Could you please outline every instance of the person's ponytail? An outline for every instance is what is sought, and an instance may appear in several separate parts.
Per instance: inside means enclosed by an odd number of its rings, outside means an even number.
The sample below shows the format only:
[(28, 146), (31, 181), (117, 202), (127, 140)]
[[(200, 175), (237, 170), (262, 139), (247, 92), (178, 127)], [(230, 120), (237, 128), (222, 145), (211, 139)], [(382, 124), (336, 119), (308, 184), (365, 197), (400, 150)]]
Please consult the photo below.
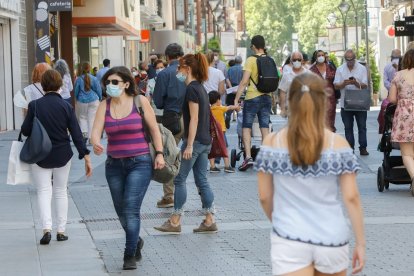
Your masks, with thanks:
[(88, 63), (83, 63), (82, 68), (82, 75), (84, 75), (84, 88), (85, 92), (89, 91), (91, 88), (91, 81), (89, 75), (90, 68), (90, 64)]
[(208, 80), (208, 70), (209, 64), (205, 55), (201, 53), (198, 53), (194, 55), (194, 56), (198, 64), (198, 70), (195, 70), (194, 75), (195, 78), (201, 83), (206, 82), (204, 81)]
[(314, 74), (306, 73), (296, 77), (293, 81), (289, 93), (289, 105), (290, 113), (287, 132), (288, 150), (290, 155), (291, 161), (294, 165), (313, 165), (320, 157), (324, 145), (325, 125), (325, 102), (324, 81)]

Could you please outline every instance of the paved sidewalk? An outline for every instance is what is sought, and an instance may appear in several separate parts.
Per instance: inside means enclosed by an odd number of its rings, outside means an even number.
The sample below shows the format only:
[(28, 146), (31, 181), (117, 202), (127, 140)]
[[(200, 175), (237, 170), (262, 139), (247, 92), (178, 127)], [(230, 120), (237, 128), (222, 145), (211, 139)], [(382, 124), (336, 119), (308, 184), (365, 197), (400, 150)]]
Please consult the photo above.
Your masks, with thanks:
[[(71, 197), (69, 195), (69, 207), (67, 231), (70, 240), (64, 242), (56, 242), (56, 228), (53, 232), (51, 244), (45, 246), (39, 245), (39, 241), (42, 236), (42, 230), (40, 225), (37, 204), (37, 199), (34, 187), (30, 185), (12, 186), (6, 185), (8, 159), (11, 143), (18, 136), (17, 132), (0, 133), (0, 164), (4, 164), (0, 168), (0, 274), (5, 276), (60, 275), (73, 275), (98, 276), (107, 274), (103, 261), (98, 252), (89, 232), (80, 215)], [(82, 174), (79, 168), (84, 162), (74, 161), (70, 179), (80, 178)]]
[[(200, 223), (203, 217), (200, 211), (200, 200), (191, 175), (187, 181), (188, 195), (183, 222), (183, 233), (178, 236), (169, 236), (154, 230), (153, 226), (161, 224), (171, 214), (171, 209), (159, 209), (154, 206), (162, 193), (162, 185), (151, 182), (142, 207), (141, 235), (145, 241), (142, 260), (136, 271), (122, 272), (122, 257), (124, 245), (124, 235), (114, 210), (104, 173), (104, 156), (98, 157), (93, 155), (94, 175), (87, 181), (83, 176), (83, 162), (73, 159), (69, 188), (70, 198), (68, 233), (71, 239), (63, 244), (55, 242), (45, 247), (37, 245), (41, 234), (39, 227), (34, 187), (13, 187), (4, 185), (8, 156), (11, 140), (17, 136), (16, 132), (0, 133), (0, 162), (6, 165), (0, 168), (0, 261), (0, 275), (176, 275), (205, 276), (238, 275), (271, 275), (269, 234), (270, 226), (264, 215), (257, 198), (257, 181), (255, 171), (230, 173), (209, 174), (209, 181), (214, 191), (219, 233), (212, 235), (195, 235), (191, 230)], [(367, 242), (367, 266), (361, 276), (414, 276), (412, 228), (414, 230), (414, 198), (410, 195), (407, 185), (391, 185), (388, 191), (379, 194), (376, 187), (376, 171), (382, 160), (382, 154), (376, 151), (378, 139), (376, 118), (378, 113), (374, 111), (368, 114), (368, 157), (362, 157), (356, 152), (362, 167), (358, 179), (365, 219)], [(228, 133), (230, 149), (237, 145), (237, 137), (234, 124)], [(286, 122), (276, 115), (271, 117), (276, 131)], [(344, 132), (340, 116), (337, 112), (336, 124), (340, 135)], [(23, 266), (19, 258), (25, 256)]]

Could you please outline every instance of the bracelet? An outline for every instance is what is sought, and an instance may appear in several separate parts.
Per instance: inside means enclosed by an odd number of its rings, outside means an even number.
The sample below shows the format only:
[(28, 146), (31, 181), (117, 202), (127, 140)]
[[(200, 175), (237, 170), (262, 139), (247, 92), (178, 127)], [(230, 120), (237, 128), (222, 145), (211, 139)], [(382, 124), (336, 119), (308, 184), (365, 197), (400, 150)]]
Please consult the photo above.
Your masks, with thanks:
[(156, 155), (160, 155), (164, 156), (164, 152), (162, 151), (156, 151), (156, 153), (155, 151)]

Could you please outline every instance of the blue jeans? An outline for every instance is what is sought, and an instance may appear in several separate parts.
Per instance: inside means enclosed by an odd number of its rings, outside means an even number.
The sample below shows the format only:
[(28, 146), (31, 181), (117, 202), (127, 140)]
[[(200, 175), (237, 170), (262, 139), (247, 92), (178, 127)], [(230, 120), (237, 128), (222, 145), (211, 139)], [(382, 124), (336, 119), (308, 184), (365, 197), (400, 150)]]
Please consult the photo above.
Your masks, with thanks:
[(126, 158), (112, 158), (108, 156), (106, 163), (106, 168), (105, 172), (115, 209), (121, 224), (126, 234), (125, 253), (130, 256), (134, 256), (139, 238), (140, 226), (140, 209), (152, 176), (152, 160), (149, 154)]
[(244, 101), (243, 112), (243, 117), (242, 128), (252, 128), (253, 122), (257, 114), (260, 128), (269, 128), (270, 118), (272, 103), (272, 97), (268, 95), (263, 95)]
[[(174, 210), (173, 214), (182, 215), (183, 211), (183, 207), (186, 201), (187, 197), (186, 180), (192, 168), (196, 186), (197, 186), (202, 202), (202, 207), (205, 213), (214, 213), (214, 208), (213, 204), (214, 200), (214, 194), (207, 180), (208, 155), (212, 145), (205, 145), (195, 141), (193, 145), (193, 149), (192, 158), (189, 160), (182, 159), (179, 173), (174, 180), (175, 191), (174, 194)], [(187, 146), (187, 141), (185, 140), (182, 146), (182, 153)]]
[(345, 135), (346, 139), (352, 148), (354, 149), (355, 142), (353, 129), (354, 123), (354, 116), (356, 121), (358, 129), (358, 140), (360, 149), (367, 149), (367, 130), (366, 126), (367, 116), (367, 111), (345, 111), (342, 107), (341, 114), (342, 120), (344, 124), (345, 130)]

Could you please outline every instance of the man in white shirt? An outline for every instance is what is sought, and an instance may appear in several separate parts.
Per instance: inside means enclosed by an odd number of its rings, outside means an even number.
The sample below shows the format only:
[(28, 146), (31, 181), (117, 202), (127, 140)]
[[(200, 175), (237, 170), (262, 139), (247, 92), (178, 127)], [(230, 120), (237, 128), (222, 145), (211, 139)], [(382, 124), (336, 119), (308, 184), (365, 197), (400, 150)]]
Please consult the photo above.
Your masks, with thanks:
[(303, 67), (303, 57), (302, 53), (298, 51), (294, 51), (291, 55), (290, 63), (291, 67), (288, 65), (284, 67), (282, 77), (278, 87), (280, 91), (279, 98), (279, 102), (281, 110), (281, 116), (286, 118), (286, 105), (287, 93), (289, 92), (290, 86), (294, 78), (298, 75), (307, 71), (307, 69)]
[(208, 69), (208, 80), (203, 83), (203, 85), (207, 93), (211, 92), (212, 91), (216, 91), (220, 93), (220, 95), (222, 95), (226, 92), (225, 89), (225, 78), (224, 74), (220, 70), (210, 66)]
[(340, 101), (341, 111), (341, 115), (345, 128), (345, 135), (348, 142), (353, 149), (355, 144), (353, 128), (355, 117), (358, 129), (358, 138), (360, 153), (360, 155), (370, 155), (367, 151), (367, 131), (366, 127), (367, 111), (348, 111), (344, 110), (344, 106), (345, 90), (348, 89), (355, 90), (367, 88), (368, 79), (366, 67), (356, 62), (356, 56), (353, 50), (346, 50), (344, 57), (346, 62), (337, 68), (334, 82), (335, 88), (341, 90), (341, 97)]

